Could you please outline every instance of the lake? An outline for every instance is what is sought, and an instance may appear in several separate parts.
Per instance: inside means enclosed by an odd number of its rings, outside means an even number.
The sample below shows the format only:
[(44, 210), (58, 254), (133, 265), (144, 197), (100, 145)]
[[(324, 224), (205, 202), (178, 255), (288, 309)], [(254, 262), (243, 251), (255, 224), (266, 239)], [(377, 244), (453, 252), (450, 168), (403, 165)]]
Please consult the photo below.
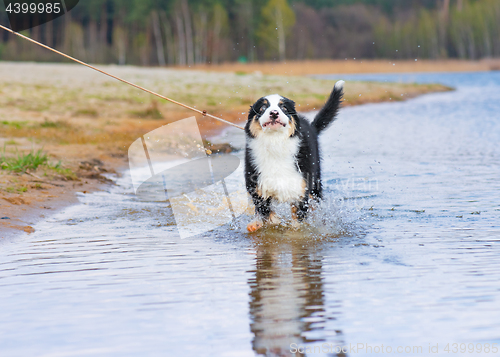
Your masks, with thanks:
[[(321, 136), (325, 201), (305, 228), (295, 232), (281, 227), (247, 235), (245, 225), (251, 217), (239, 216), (237, 223), (185, 239), (179, 238), (171, 208), (164, 202), (142, 202), (135, 197), (129, 173), (124, 173), (109, 190), (80, 196), (80, 202), (35, 225), (35, 234), (17, 236), (0, 244), (0, 355), (5, 356), (306, 356), (373, 356), (394, 353), (404, 356), (450, 356), (495, 355), (491, 350), (500, 343), (500, 72), (471, 73), (321, 76), (346, 79), (346, 92), (352, 80), (398, 81), (443, 83), (457, 89), (450, 92), (425, 95), (414, 99), (343, 108), (336, 123)], [(241, 132), (230, 128), (213, 141), (229, 141), (239, 148), (245, 143)]]

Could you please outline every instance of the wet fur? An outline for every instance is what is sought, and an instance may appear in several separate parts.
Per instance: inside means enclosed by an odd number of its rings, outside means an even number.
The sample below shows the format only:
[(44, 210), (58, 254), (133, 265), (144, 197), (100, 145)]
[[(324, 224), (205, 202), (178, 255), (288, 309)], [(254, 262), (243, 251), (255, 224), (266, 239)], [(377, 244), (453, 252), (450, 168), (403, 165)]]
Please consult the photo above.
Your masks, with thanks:
[[(301, 221), (307, 216), (310, 200), (318, 200), (322, 198), (321, 170), (320, 165), (321, 161), (318, 142), (318, 135), (334, 121), (340, 107), (343, 94), (343, 81), (338, 81), (335, 86), (328, 100), (324, 106), (318, 113), (312, 122), (296, 112), (295, 103), (287, 98), (275, 95), (260, 98), (251, 106), (245, 128), (246, 137), (245, 170), (246, 187), (255, 204), (256, 218), (248, 227), (248, 231), (254, 231), (262, 227), (264, 223), (271, 223), (275, 221), (270, 207), (272, 199), (281, 202), (289, 202), (292, 206), (293, 217)], [(270, 108), (279, 114), (277, 129), (266, 129), (271, 119)]]

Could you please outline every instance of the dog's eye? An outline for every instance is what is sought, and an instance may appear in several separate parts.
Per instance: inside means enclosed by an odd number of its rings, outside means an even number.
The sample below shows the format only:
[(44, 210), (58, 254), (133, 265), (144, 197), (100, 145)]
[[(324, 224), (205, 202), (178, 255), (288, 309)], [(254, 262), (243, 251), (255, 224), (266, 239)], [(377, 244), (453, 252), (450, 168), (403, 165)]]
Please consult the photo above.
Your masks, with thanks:
[(287, 108), (283, 106), (282, 109), (282, 111), (286, 113), (287, 112)]
[(263, 113), (265, 111), (266, 107), (267, 106), (261, 106), (260, 111), (259, 109), (260, 113)]

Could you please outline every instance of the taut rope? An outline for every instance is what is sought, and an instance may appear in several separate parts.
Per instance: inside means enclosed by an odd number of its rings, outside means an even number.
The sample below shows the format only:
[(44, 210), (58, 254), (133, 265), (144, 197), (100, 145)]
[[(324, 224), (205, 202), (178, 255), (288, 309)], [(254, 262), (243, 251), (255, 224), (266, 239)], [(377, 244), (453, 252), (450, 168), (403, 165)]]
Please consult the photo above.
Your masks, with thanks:
[(55, 49), (34, 40), (30, 38), (1, 25), (0, 24), (0, 28), (5, 30), (22, 38), (69, 59), (92, 69), (115, 79), (139, 89), (175, 104), (196, 112), (203, 115), (233, 126), (238, 128), (244, 131), (244, 128), (238, 125), (233, 123), (209, 114), (204, 110), (203, 111), (189, 106), (159, 94), (113, 75), (95, 67), (75, 58), (65, 54)]

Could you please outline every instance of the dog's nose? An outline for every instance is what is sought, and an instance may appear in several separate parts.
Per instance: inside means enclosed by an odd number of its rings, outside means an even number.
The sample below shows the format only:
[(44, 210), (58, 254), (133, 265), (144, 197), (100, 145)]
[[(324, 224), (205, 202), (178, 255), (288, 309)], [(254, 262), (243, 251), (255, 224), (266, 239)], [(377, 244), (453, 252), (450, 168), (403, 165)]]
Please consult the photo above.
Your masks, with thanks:
[(279, 114), (277, 110), (272, 110), (274, 111), (271, 111), (269, 115), (270, 115), (271, 119), (277, 119), (279, 116)]

